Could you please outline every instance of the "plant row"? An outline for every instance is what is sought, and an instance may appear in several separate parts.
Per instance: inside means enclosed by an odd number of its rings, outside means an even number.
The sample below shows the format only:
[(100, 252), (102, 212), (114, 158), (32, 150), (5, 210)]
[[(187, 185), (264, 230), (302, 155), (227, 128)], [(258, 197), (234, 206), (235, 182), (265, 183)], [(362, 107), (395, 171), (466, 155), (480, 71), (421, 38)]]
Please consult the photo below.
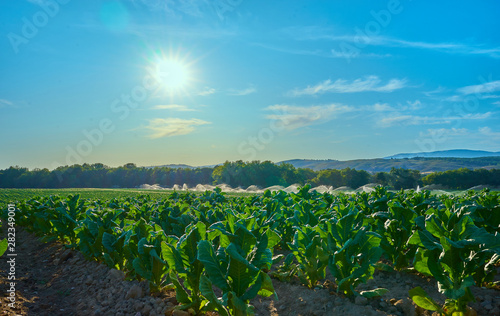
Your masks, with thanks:
[[(362, 295), (368, 298), (381, 295), (388, 290), (357, 291), (357, 286), (371, 278), (376, 269), (414, 270), (434, 278), (447, 299), (443, 307), (437, 304), (420, 288), (411, 289), (409, 294), (417, 305), (448, 315), (465, 313), (469, 302), (474, 300), (470, 288), (474, 285), (481, 286), (492, 282), (500, 256), (500, 194), (484, 191), (479, 193), (469, 192), (462, 196), (433, 196), (427, 191), (420, 192), (408, 191), (391, 192), (380, 186), (370, 193), (342, 194), (320, 194), (305, 186), (297, 193), (271, 192), (249, 197), (226, 197), (218, 189), (199, 195), (174, 192), (161, 199), (154, 199), (146, 195), (130, 198), (106, 200), (82, 199), (77, 195), (66, 197), (53, 196), (36, 198), (17, 204), (16, 223), (48, 241), (56, 239), (81, 252), (89, 259), (104, 262), (110, 267), (124, 270), (129, 277), (148, 280), (153, 291), (168, 286), (175, 288), (180, 309), (192, 309), (196, 314), (215, 309), (222, 315), (253, 315), (253, 308), (248, 302), (257, 295), (268, 296), (275, 295), (272, 278), (286, 280), (296, 276), (308, 287), (313, 288), (325, 279), (328, 269), (335, 280), (337, 293), (348, 296)], [(277, 249), (283, 254), (273, 255)]]

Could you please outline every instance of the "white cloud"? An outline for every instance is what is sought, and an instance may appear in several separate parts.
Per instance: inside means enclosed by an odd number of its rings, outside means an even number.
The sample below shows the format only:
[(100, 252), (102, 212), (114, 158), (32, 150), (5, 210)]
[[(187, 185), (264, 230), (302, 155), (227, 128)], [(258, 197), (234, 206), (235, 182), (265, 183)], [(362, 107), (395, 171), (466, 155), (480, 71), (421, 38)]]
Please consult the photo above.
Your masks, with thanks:
[(0, 99), (0, 108), (3, 107), (8, 107), (6, 106), (13, 107), (14, 105), (11, 101), (4, 99)]
[(212, 123), (203, 120), (197, 119), (189, 119), (171, 118), (163, 119), (157, 118), (149, 121), (149, 125), (144, 128), (151, 130), (153, 132), (147, 137), (154, 139), (158, 138), (175, 136), (184, 135), (191, 133), (195, 130), (195, 126), (205, 125)]
[(500, 132), (495, 132), (489, 127), (481, 127), (483, 128), (479, 128), (479, 133), (485, 136), (487, 136), (496, 139), (500, 139)]
[(393, 57), (392, 56), (391, 54), (386, 54), (366, 53), (362, 53), (358, 51), (345, 51), (347, 50), (342, 51), (331, 49), (331, 56), (328, 57), (337, 58), (345, 58), (347, 59), (364, 57), (381, 58)]
[(437, 94), (439, 94), (443, 93), (447, 91), (447, 89), (441, 86), (437, 86), (439, 87), (435, 89), (430, 91), (422, 92), (428, 97), (433, 97)]
[(167, 105), (157, 105), (152, 107), (152, 109), (160, 110), (167, 109), (165, 110), (183, 111), (194, 111), (194, 109), (191, 109), (185, 105), (171, 104)]
[(205, 87), (205, 88), (197, 93), (198, 95), (202, 96), (206, 96), (216, 93), (216, 89), (208, 87)]
[(444, 136), (450, 137), (455, 136), (465, 136), (469, 134), (469, 130), (465, 128), (452, 128), (448, 129), (444, 128), (439, 128), (441, 129), (428, 129), (424, 132), (420, 132), (420, 137), (432, 137), (433, 139), (440, 138)]
[(445, 101), (454, 102), (460, 102), (464, 100), (464, 96), (460, 95), (455, 95), (445, 98)]
[(422, 117), (410, 115), (394, 115), (386, 117), (385, 117), (377, 121), (377, 124), (382, 127), (390, 127), (396, 125), (419, 125), (423, 120), (428, 119)]
[(385, 84), (381, 84), (381, 81), (378, 76), (367, 76), (367, 77), (355, 79), (354, 81), (349, 82), (343, 79), (337, 79), (334, 83), (329, 79), (317, 84), (313, 86), (308, 86), (303, 89), (295, 89), (289, 92), (288, 94), (293, 96), (321, 94), (326, 92), (339, 93), (349, 93), (373, 91), (376, 92), (391, 92), (406, 87), (406, 79), (391, 79)]
[(398, 113), (393, 115), (382, 118), (377, 121), (377, 125), (381, 127), (401, 126), (420, 125), (445, 124), (450, 124), (451, 122), (463, 120), (480, 120), (485, 119), (490, 117), (492, 113), (487, 111), (486, 113), (468, 114), (461, 116), (451, 116), (437, 117), (429, 116), (407, 115), (402, 115)]
[(442, 42), (434, 43), (418, 41), (413, 41), (383, 36), (368, 36), (361, 34), (354, 35), (352, 34), (339, 34), (336, 30), (332, 28), (312, 26), (302, 26), (298, 27), (291, 27), (281, 30), (288, 36), (299, 41), (326, 41), (351, 43), (356, 47), (375, 46), (411, 48), (436, 51), (449, 54), (480, 55), (485, 55), (492, 58), (500, 58), (500, 47), (486, 47), (483, 45), (466, 44), (457, 42)]
[(500, 95), (483, 95), (482, 94), (481, 99), (496, 99), (500, 98)]
[(326, 58), (343, 58), (347, 59), (364, 57), (371, 58), (383, 58), (392, 57), (392, 55), (390, 54), (362, 53), (358, 51), (345, 51), (333, 49), (327, 50), (317, 49), (313, 50), (309, 50), (292, 48), (278, 47), (278, 46), (260, 43), (251, 43), (251, 45), (258, 46), (267, 49), (279, 52), (296, 55), (314, 56)]
[(411, 110), (417, 110), (422, 108), (423, 106), (420, 100), (419, 100), (412, 101), (406, 101), (407, 105), (407, 109), (408, 108)]
[(251, 94), (256, 92), (258, 90), (254, 87), (248, 87), (248, 88), (240, 90), (232, 90), (228, 93), (229, 95), (238, 96), (242, 96)]
[(414, 101), (406, 101), (406, 104), (404, 104), (398, 103), (397, 106), (392, 106), (387, 103), (377, 103), (373, 105), (369, 105), (364, 107), (363, 108), (368, 111), (379, 112), (395, 112), (410, 111), (414, 111), (422, 108), (423, 106), (419, 99)]
[(464, 95), (474, 94), (478, 94), (491, 93), (500, 91), (500, 80), (496, 80), (496, 81), (487, 82), (482, 84), (476, 85), (467, 86), (457, 89), (457, 93), (458, 92)]
[(495, 99), (500, 98), (500, 95), (491, 94), (500, 91), (500, 80), (495, 80), (497, 81), (493, 81), (482, 83), (482, 84), (466, 86), (456, 89), (457, 94), (451, 96), (446, 98), (445, 100), (451, 102), (461, 102), (471, 98), (471, 95), (475, 95), (473, 97), (479, 100), (486, 99)]
[(377, 104), (366, 106), (366, 108), (367, 110), (377, 112), (383, 112), (396, 111), (396, 109), (388, 104), (389, 103), (375, 103)]
[(355, 110), (354, 108), (349, 106), (337, 104), (310, 106), (295, 106), (281, 104), (269, 106), (264, 110), (273, 112), (275, 113), (266, 115), (267, 119), (279, 121), (285, 129), (292, 130), (310, 125), (317, 124), (333, 119), (337, 115)]

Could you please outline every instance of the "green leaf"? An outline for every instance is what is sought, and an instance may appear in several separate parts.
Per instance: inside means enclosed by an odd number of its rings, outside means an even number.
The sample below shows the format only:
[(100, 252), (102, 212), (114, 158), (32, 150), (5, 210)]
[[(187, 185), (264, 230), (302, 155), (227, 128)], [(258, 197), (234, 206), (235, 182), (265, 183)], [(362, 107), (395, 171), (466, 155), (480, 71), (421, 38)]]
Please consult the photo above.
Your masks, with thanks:
[(8, 241), (6, 238), (0, 241), (0, 257), (7, 251), (8, 247)]
[(176, 290), (176, 297), (177, 301), (184, 304), (188, 304), (191, 303), (191, 300), (188, 294), (182, 286), (175, 275), (176, 274), (171, 273), (170, 276), (172, 282), (175, 286)]
[(461, 282), (460, 287), (456, 289), (452, 288), (444, 290), (443, 292), (446, 296), (447, 297), (452, 299), (457, 300), (461, 298), (463, 299), (468, 293), (468, 291), (469, 287), (475, 285), (475, 283), (472, 276), (468, 276)]
[(262, 277), (260, 274), (256, 282), (251, 286), (248, 289), (241, 297), (242, 300), (245, 301), (253, 299), (259, 292), (259, 291), (262, 286), (262, 281), (263, 283)]
[(254, 314), (254, 307), (245, 303), (245, 302), (238, 297), (237, 297), (236, 293), (232, 292), (228, 292), (228, 305), (231, 311), (232, 311), (231, 315), (238, 316), (253, 316)]
[(228, 273), (227, 273), (231, 280), (231, 290), (235, 291), (237, 296), (239, 297), (243, 296), (245, 292), (254, 280), (257, 275), (258, 271), (253, 273), (249, 272), (249, 265), (242, 261), (232, 257), (230, 254), (230, 259), (228, 269)]
[(420, 238), (422, 244), (426, 249), (431, 250), (442, 250), (442, 245), (437, 241), (435, 237), (434, 237), (427, 231), (417, 231)]
[(138, 257), (133, 260), (133, 266), (136, 273), (140, 276), (147, 280), (152, 281), (153, 277), (153, 275), (151, 271), (147, 269), (147, 268), (141, 259), (141, 258)]
[(440, 306), (420, 287), (417, 287), (409, 291), (410, 298), (411, 298), (416, 305), (427, 310), (442, 312), (442, 310)]
[(271, 280), (270, 276), (266, 273), (262, 271), (260, 272), (260, 276), (262, 279), (262, 284), (260, 290), (257, 294), (266, 297), (270, 296), (274, 294), (276, 300), (278, 300), (278, 297)]
[(383, 288), (378, 288), (376, 289), (375, 289), (367, 291), (362, 291), (361, 290), (360, 295), (366, 298), (370, 298), (382, 296), (390, 290)]
[(211, 244), (206, 240), (201, 240), (198, 245), (198, 261), (202, 262), (209, 277), (211, 282), (225, 292), (228, 292), (230, 289), (226, 279), (222, 270), (221, 269), (219, 261)]
[(108, 267), (113, 268), (115, 267), (115, 263), (112, 258), (108, 253), (104, 253), (103, 256), (105, 262)]
[(425, 228), (433, 235), (438, 238), (445, 237), (445, 230), (439, 222), (435, 215), (431, 215), (427, 220), (426, 223)]
[(268, 239), (268, 243), (267, 247), (273, 249), (281, 240), (281, 239), (278, 233), (273, 230), (269, 229), (266, 232), (267, 237)]
[(229, 316), (229, 314), (225, 307), (222, 305), (220, 301), (216, 296), (212, 288), (212, 282), (204, 275), (202, 275), (200, 279), (200, 283), (199, 287), (200, 291), (205, 298), (214, 306), (221, 316)]
[(138, 253), (141, 255), (147, 254), (146, 253), (144, 248), (148, 245), (148, 241), (147, 238), (144, 237), (140, 239), (138, 243)]
[(260, 270), (252, 264), (244, 257), (238, 252), (237, 247), (234, 243), (231, 243), (226, 249), (226, 253), (233, 259), (238, 261), (244, 264), (250, 270), (257, 273)]
[(179, 252), (173, 245), (162, 242), (161, 245), (162, 251), (162, 255), (164, 259), (167, 263), (169, 267), (169, 269), (176, 272), (176, 273), (185, 274), (186, 270), (183, 264), (181, 255)]
[(430, 251), (426, 250), (422, 248), (419, 248), (416, 253), (415, 255), (414, 262), (414, 266), (417, 271), (426, 275), (431, 276), (432, 274), (428, 267), (428, 258)]
[(116, 240), (116, 238), (112, 235), (106, 232), (104, 232), (102, 238), (102, 244), (104, 248), (110, 252), (113, 252), (114, 249), (113, 246)]
[(439, 260), (438, 255), (436, 252), (429, 252), (428, 260), (427, 262), (427, 266), (432, 275), (436, 280), (438, 283), (442, 284), (445, 288), (449, 288), (453, 286), (451, 282), (445, 274), (444, 270)]

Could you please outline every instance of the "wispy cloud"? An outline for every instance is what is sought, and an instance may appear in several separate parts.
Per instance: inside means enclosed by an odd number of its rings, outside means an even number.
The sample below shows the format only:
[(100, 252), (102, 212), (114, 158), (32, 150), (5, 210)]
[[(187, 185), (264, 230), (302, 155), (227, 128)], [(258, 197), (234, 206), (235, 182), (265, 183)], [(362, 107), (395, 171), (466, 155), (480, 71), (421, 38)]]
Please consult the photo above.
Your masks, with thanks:
[(500, 95), (493, 94), (491, 93), (500, 92), (500, 79), (495, 81), (491, 81), (476, 85), (472, 85), (466, 86), (456, 89), (456, 94), (446, 97), (444, 100), (451, 102), (461, 102), (465, 100), (470, 99), (471, 95), (475, 95), (473, 97), (480, 100), (485, 99), (495, 99), (500, 98)]
[(184, 14), (196, 17), (202, 17), (208, 12), (213, 12), (213, 5), (207, 0), (142, 0), (128, 0), (136, 5), (140, 5), (144, 6), (148, 8), (152, 11), (162, 11), (169, 15), (173, 16), (177, 16), (180, 14)]
[(480, 133), (487, 136), (491, 136), (496, 138), (500, 138), (500, 132), (495, 132), (489, 127), (483, 127), (479, 129), (479, 131)]
[(248, 88), (240, 90), (229, 90), (231, 91), (227, 94), (229, 95), (238, 96), (242, 96), (251, 94), (256, 92), (258, 90), (254, 87), (248, 87)]
[(498, 143), (500, 140), (500, 132), (494, 131), (489, 127), (480, 127), (480, 128), (473, 130), (465, 128), (448, 128), (428, 129), (419, 133), (420, 138), (430, 138), (436, 140), (440, 140), (450, 142), (454, 141), (458, 144), (466, 142), (470, 142), (476, 144), (486, 144), (494, 148), (498, 148)]
[(429, 116), (407, 115), (403, 115), (399, 113), (394, 114), (377, 120), (377, 125), (381, 127), (401, 126), (420, 125), (446, 124), (450, 124), (452, 122), (462, 120), (482, 120), (491, 117), (492, 113), (487, 111), (486, 113), (468, 114), (461, 116), (453, 116), (441, 117)]
[(387, 103), (377, 103), (373, 105), (369, 105), (364, 107), (364, 110), (368, 111), (379, 112), (405, 112), (418, 110), (422, 108), (423, 106), (419, 99), (414, 101), (406, 101), (406, 103), (405, 104), (399, 103), (395, 106), (392, 106)]
[(429, 91), (426, 91), (422, 93), (428, 97), (434, 97), (436, 95), (443, 93), (447, 91), (447, 89), (441, 86), (437, 86), (439, 87), (433, 90)]
[(313, 26), (287, 27), (280, 32), (291, 38), (300, 41), (329, 41), (342, 43), (343, 42), (354, 44), (360, 46), (375, 46), (394, 47), (411, 48), (436, 51), (451, 54), (480, 55), (485, 55), (492, 58), (500, 58), (500, 47), (489, 47), (479, 44), (468, 44), (457, 42), (434, 42), (414, 41), (382, 36), (368, 36), (361, 34), (341, 34), (333, 28)]
[(149, 138), (155, 139), (165, 137), (169, 137), (189, 134), (195, 131), (195, 127), (202, 125), (210, 124), (212, 123), (203, 120), (197, 119), (191, 119), (169, 118), (165, 119), (157, 118), (149, 121), (149, 125), (144, 128), (151, 130), (152, 134), (148, 135)]
[(449, 129), (445, 128), (441, 128), (439, 129), (428, 129), (424, 132), (419, 133), (420, 137), (430, 137), (434, 139), (436, 139), (444, 137), (465, 136), (469, 134), (470, 133), (468, 129), (464, 128), (451, 128)]
[(496, 131), (494, 131), (489, 127), (482, 127), (478, 129), (478, 131), (480, 135), (483, 139), (482, 143), (489, 143), (494, 146), (498, 148), (498, 143), (500, 140), (500, 132)]
[(288, 95), (294, 96), (322, 94), (326, 92), (337, 93), (345, 93), (366, 92), (370, 91), (375, 92), (391, 92), (406, 87), (406, 79), (391, 79), (386, 84), (382, 84), (382, 80), (380, 80), (378, 76), (367, 76), (367, 77), (355, 79), (356, 80), (350, 82), (343, 79), (338, 79), (333, 82), (329, 79), (312, 86), (308, 86), (302, 90), (297, 88), (288, 92)]
[(336, 117), (337, 115), (356, 110), (352, 107), (339, 104), (320, 105), (312, 106), (295, 106), (282, 104), (268, 106), (265, 110), (274, 112), (275, 113), (266, 115), (266, 119), (275, 120), (281, 123), (284, 128), (288, 130), (292, 130), (310, 125), (322, 123)]
[(216, 89), (208, 87), (205, 87), (205, 88), (197, 93), (198, 95), (202, 96), (206, 96), (216, 93)]
[(42, 6), (46, 5), (52, 1), (46, 0), (27, 0), (28, 2), (38, 5)]
[(174, 104), (171, 104), (167, 105), (157, 105), (152, 107), (152, 109), (159, 110), (165, 110), (182, 111), (195, 111), (195, 110), (190, 108), (185, 105)]
[(347, 58), (345, 59), (358, 58), (364, 57), (371, 58), (383, 58), (392, 57), (393, 55), (388, 53), (384, 54), (370, 53), (361, 53), (357, 51), (346, 51), (348, 50), (343, 51), (334, 49), (331, 49), (331, 58)]
[(431, 43), (419, 41), (410, 41), (392, 38), (384, 37), (379, 37), (374, 40), (375, 43), (372, 45), (380, 45), (402, 47), (414, 48), (437, 51), (445, 53), (455, 54), (476, 55), (486, 55), (493, 58), (500, 58), (500, 47), (486, 48), (481, 45), (470, 45), (462, 43), (447, 42), (439, 43)]
[(296, 55), (314, 56), (318, 57), (329, 58), (347, 58), (347, 59), (364, 57), (369, 58), (382, 58), (391, 57), (392, 55), (387, 53), (385, 54), (351, 52), (333, 49), (327, 50), (318, 49), (312, 50), (292, 48), (278, 47), (278, 46), (260, 43), (252, 43), (252, 45), (261, 47), (267, 49), (284, 53)]
[(393, 107), (386, 103), (375, 103), (377, 104), (367, 106), (367, 109), (373, 111), (378, 112), (382, 112), (395, 111), (397, 110)]
[(13, 101), (12, 103), (11, 101), (4, 99), (0, 99), (0, 108), (3, 107), (14, 107)]
[(500, 80), (495, 80), (497, 81), (492, 81), (477, 85), (473, 85), (467, 86), (457, 89), (457, 93), (458, 92), (464, 95), (475, 94), (480, 94), (491, 93), (500, 91)]
[(372, 43), (369, 42), (366, 44), (386, 46), (403, 47), (437, 51), (439, 52), (451, 54), (474, 55), (485, 55), (489, 57), (497, 59), (500, 58), (500, 47), (486, 48), (480, 45), (469, 45), (461, 43), (446, 42), (442, 43), (432, 43), (417, 41), (410, 41), (384, 37), (374, 38)]

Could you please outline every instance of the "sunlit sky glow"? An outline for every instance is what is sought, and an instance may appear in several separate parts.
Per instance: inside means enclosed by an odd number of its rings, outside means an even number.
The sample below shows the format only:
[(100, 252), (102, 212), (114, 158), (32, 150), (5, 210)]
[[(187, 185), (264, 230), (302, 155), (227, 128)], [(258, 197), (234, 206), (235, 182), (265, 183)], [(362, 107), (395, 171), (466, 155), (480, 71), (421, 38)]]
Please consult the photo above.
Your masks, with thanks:
[(235, 160), (337, 159), (376, 158), (398, 153), (461, 148), (500, 151), (500, 26), (498, 1), (291, 1), (129, 0), (117, 1), (17, 0), (0, 2), (1, 39), (0, 44), (0, 169), (14, 165), (52, 169), (60, 165), (101, 162), (114, 167), (130, 162), (144, 166), (170, 164), (210, 165)]

